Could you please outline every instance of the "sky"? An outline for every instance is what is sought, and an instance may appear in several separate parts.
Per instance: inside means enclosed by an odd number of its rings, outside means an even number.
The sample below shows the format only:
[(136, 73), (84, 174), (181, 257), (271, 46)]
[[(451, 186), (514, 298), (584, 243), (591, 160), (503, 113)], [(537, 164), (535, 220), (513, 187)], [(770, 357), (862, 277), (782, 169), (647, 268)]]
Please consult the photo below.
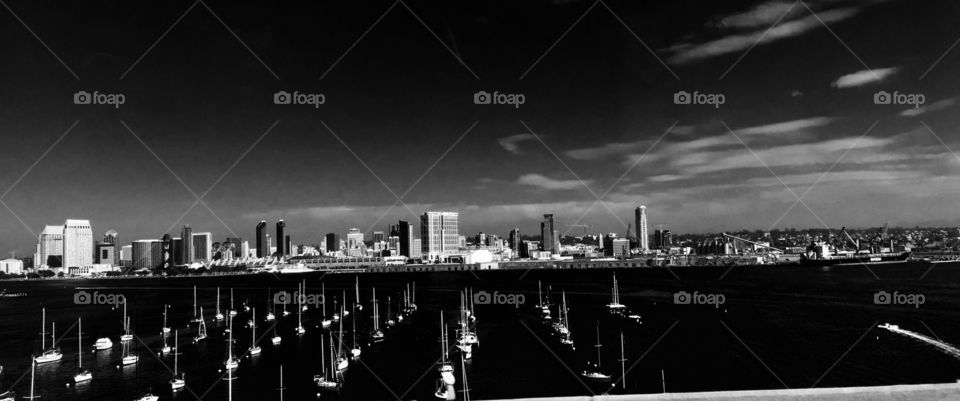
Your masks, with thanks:
[[(601, 1), (591, 0), (460, 2), (420, 1), (286, 3), (257, 8), (223, 1), (136, 3), (15, 1), (1, 8), (0, 131), (0, 251), (30, 255), (42, 226), (72, 218), (91, 219), (96, 238), (115, 228), (124, 241), (158, 237), (188, 224), (221, 240), (229, 236), (252, 238), (257, 221), (284, 219), (295, 243), (317, 243), (326, 232), (383, 231), (400, 219), (414, 221), (426, 210), (460, 211), (461, 234), (522, 232), (536, 235), (543, 213), (553, 213), (561, 230), (569, 234), (625, 232), (636, 205), (648, 205), (651, 226), (682, 232), (713, 232), (746, 229), (904, 226), (960, 223), (958, 95), (960, 3), (947, 1)], [(324, 95), (322, 104), (274, 104), (276, 92)], [(74, 104), (77, 92), (123, 95), (123, 104)], [(523, 104), (474, 104), (477, 92), (522, 95)], [(694, 104), (682, 104), (683, 92), (697, 95)]]

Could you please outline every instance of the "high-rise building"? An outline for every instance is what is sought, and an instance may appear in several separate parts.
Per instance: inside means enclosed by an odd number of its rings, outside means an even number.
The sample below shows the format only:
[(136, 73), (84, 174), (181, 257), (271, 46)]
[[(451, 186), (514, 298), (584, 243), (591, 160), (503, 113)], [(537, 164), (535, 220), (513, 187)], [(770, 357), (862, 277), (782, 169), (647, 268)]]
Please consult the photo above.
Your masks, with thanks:
[(415, 259), (420, 259), (422, 256), (422, 241), (418, 238), (412, 239), (411, 254), (408, 258)]
[(329, 233), (325, 235), (326, 249), (326, 253), (332, 253), (336, 252), (340, 250), (340, 238), (338, 234), (334, 233)]
[(459, 215), (457, 212), (426, 212), (421, 217), (421, 226), (422, 254), (428, 260), (439, 260), (446, 256), (454, 253), (458, 251), (460, 247), (460, 239), (458, 223)]
[(212, 244), (212, 233), (206, 232), (202, 233), (192, 233), (192, 243), (194, 252), (193, 259), (190, 263), (199, 261), (202, 262), (210, 261), (212, 258), (213, 249)]
[(347, 242), (347, 246), (348, 250), (359, 249), (364, 242), (364, 233), (358, 228), (350, 228), (346, 236)]
[(63, 234), (63, 267), (67, 268), (76, 267), (89, 267), (93, 265), (93, 253), (94, 247), (92, 230), (89, 220), (85, 220), (67, 219), (64, 225)]
[(280, 255), (285, 256), (290, 256), (295, 254), (295, 253), (291, 247), (291, 236), (289, 235), (285, 235), (283, 239), (284, 248), (284, 252)]
[(519, 257), (520, 253), (521, 236), (520, 233), (519, 228), (515, 227), (510, 233), (509, 237), (510, 247), (513, 250), (515, 257)]
[(193, 245), (193, 241), (192, 228), (188, 225), (184, 225), (181, 231), (182, 244), (180, 249), (179, 258), (176, 258), (178, 264), (191, 264), (195, 258), (195, 251)]
[(386, 239), (385, 233), (382, 231), (374, 231), (373, 234), (373, 239), (374, 243), (380, 243), (385, 241)]
[(645, 252), (649, 250), (649, 238), (647, 226), (647, 214), (645, 205), (641, 205), (635, 209), (635, 219), (636, 231), (640, 250)]
[(548, 251), (552, 254), (560, 254), (560, 245), (559, 232), (556, 228), (553, 214), (543, 214), (544, 219), (541, 223), (542, 246), (544, 251)]
[[(165, 270), (173, 267), (176, 262), (175, 257), (174, 242), (169, 234), (164, 234), (161, 240), (161, 249), (159, 267)], [(185, 242), (180, 239), (180, 247), (182, 248)]]
[(234, 253), (230, 259), (237, 258), (244, 258), (248, 257), (248, 249), (245, 249), (244, 243), (246, 242), (241, 239), (243, 238), (231, 237), (226, 238), (226, 242), (232, 245), (231, 248), (233, 249)]
[(288, 251), (285, 247), (285, 237), (284, 230), (286, 226), (285, 222), (281, 218), (276, 224), (276, 235), (277, 255), (283, 257), (281, 256), (286, 256)]
[(103, 264), (114, 265), (119, 258), (117, 254), (118, 252), (117, 246), (111, 243), (99, 243), (96, 245), (95, 262), (98, 264)]
[(59, 226), (47, 225), (39, 235), (36, 254), (34, 258), (36, 267), (45, 267), (56, 268), (63, 267), (63, 242), (64, 226)]
[(267, 237), (266, 226), (267, 224), (265, 220), (261, 220), (256, 227), (256, 257), (261, 258), (265, 257), (270, 256), (270, 249), (267, 243)]
[[(114, 245), (114, 260), (111, 262), (115, 265), (120, 265), (120, 245), (118, 231), (111, 229), (106, 232), (104, 238), (104, 244), (109, 244)], [(105, 263), (104, 261), (99, 263)]]
[(401, 219), (398, 223), (397, 228), (399, 239), (399, 254), (411, 258), (413, 257), (413, 243), (414, 233), (412, 225), (408, 222)]
[(131, 254), (133, 269), (152, 269), (160, 265), (162, 257), (162, 241), (156, 240), (137, 240), (132, 243)]

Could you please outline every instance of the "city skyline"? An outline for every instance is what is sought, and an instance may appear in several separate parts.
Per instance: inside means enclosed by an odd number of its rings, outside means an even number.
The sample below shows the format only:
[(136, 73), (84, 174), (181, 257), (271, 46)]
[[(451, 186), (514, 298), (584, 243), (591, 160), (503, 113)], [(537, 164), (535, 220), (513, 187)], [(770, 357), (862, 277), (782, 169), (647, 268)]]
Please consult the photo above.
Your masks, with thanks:
[[(164, 38), (162, 34), (187, 8), (176, 3), (135, 10), (66, 9), (52, 12), (32, 3), (10, 4), (30, 30), (15, 22), (1, 28), (18, 60), (0, 69), (11, 80), (0, 110), (0, 146), (9, 151), (0, 159), (0, 243), (5, 251), (29, 256), (45, 223), (77, 217), (92, 221), (95, 236), (114, 228), (128, 240), (174, 234), (184, 223), (226, 237), (252, 238), (256, 221), (285, 219), (295, 243), (320, 243), (324, 234), (356, 227), (369, 234), (399, 220), (414, 221), (426, 210), (458, 211), (462, 233), (536, 233), (543, 214), (555, 214), (559, 233), (579, 234), (566, 225), (591, 225), (593, 233), (625, 232), (637, 204), (651, 207), (650, 228), (662, 224), (677, 232), (716, 232), (748, 229), (946, 225), (960, 224), (955, 200), (960, 191), (956, 102), (960, 89), (950, 74), (960, 66), (952, 25), (960, 5), (905, 1), (707, 4), (680, 2), (675, 5), (572, 1), (508, 5), (511, 17), (471, 6), (454, 10), (411, 2), (408, 9), (390, 2), (278, 10), (272, 15), (210, 3), (223, 23), (202, 7), (191, 10)], [(323, 93), (327, 102), (318, 108), (273, 104), (277, 91)], [(125, 94), (126, 103), (119, 107), (73, 104), (78, 91)], [(478, 91), (524, 94), (521, 106), (473, 104)], [(924, 94), (925, 104), (899, 106), (873, 103), (878, 92)], [(724, 94), (722, 106), (675, 104), (679, 92)], [(100, 25), (99, 33), (87, 32), (79, 21)], [(543, 25), (519, 23), (538, 14)]]

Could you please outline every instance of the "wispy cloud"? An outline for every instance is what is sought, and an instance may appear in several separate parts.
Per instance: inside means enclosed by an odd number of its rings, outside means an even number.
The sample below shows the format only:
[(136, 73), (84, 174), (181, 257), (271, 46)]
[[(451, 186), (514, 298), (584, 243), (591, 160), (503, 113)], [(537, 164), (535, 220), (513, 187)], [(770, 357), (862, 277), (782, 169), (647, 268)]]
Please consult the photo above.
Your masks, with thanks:
[(526, 174), (519, 177), (516, 182), (518, 184), (536, 187), (549, 190), (568, 190), (580, 188), (585, 184), (590, 185), (593, 180), (586, 180), (582, 183), (578, 180), (559, 180), (550, 178), (540, 174)]
[(888, 68), (884, 68), (863, 70), (841, 76), (830, 85), (833, 87), (841, 89), (863, 86), (869, 84), (880, 82), (886, 79), (898, 71), (899, 67), (892, 67)]
[[(817, 14), (781, 23), (767, 31), (766, 29), (759, 29), (745, 33), (735, 34), (698, 44), (686, 43), (672, 47), (674, 54), (666, 60), (672, 64), (683, 64), (746, 50), (752, 46), (772, 43), (780, 40), (799, 36), (820, 27), (824, 24), (836, 23), (848, 19), (861, 11), (860, 7), (848, 7), (822, 11)], [(741, 18), (741, 25), (747, 26), (754, 22), (759, 22), (767, 17), (756, 15), (758, 16)]]
[(835, 120), (833, 118), (825, 117), (814, 117), (808, 118), (762, 125), (758, 126), (744, 128), (735, 130), (737, 134), (748, 135), (780, 134), (791, 133), (806, 129), (821, 127), (828, 125)]
[(521, 142), (536, 139), (535, 135), (528, 133), (521, 134), (513, 135), (497, 139), (499, 143), (506, 151), (518, 155), (522, 154), (519, 146)]
[(720, 19), (720, 23), (721, 27), (742, 29), (751, 28), (767, 28), (783, 16), (789, 11), (791, 13), (782, 18), (789, 20), (803, 11), (804, 7), (795, 7), (795, 1), (774, 1), (760, 4), (759, 4), (747, 11), (726, 16)]
[(928, 113), (945, 109), (955, 104), (955, 98), (950, 98), (942, 100), (917, 108), (911, 108), (903, 111), (899, 114), (902, 116), (909, 117), (913, 117)]

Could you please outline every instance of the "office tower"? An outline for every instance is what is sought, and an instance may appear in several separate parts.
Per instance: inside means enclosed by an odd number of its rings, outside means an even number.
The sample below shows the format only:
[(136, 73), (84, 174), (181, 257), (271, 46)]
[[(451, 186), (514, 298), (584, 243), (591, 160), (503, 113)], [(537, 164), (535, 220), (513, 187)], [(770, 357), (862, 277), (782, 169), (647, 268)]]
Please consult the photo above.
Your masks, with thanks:
[(380, 243), (385, 241), (385, 233), (382, 231), (374, 231), (373, 234), (373, 239), (374, 243)]
[(132, 266), (136, 269), (152, 269), (156, 267), (160, 264), (162, 257), (162, 241), (156, 240), (137, 240), (132, 243)]
[(654, 233), (654, 247), (659, 249), (659, 248), (663, 247), (663, 236), (661, 230), (657, 229)]
[(193, 260), (187, 263), (211, 261), (213, 250), (212, 241), (212, 233), (205, 232), (203, 233), (192, 233), (192, 243), (194, 255), (193, 256)]
[[(104, 240), (104, 244), (110, 244), (114, 245), (114, 260), (111, 262), (115, 265), (120, 265), (120, 245), (118, 233), (116, 230), (110, 229), (105, 233)], [(104, 263), (103, 261), (99, 263)]]
[(548, 251), (552, 254), (560, 254), (560, 248), (559, 231), (555, 228), (554, 214), (543, 214), (544, 219), (541, 223), (541, 233), (543, 250)]
[(67, 219), (64, 225), (63, 232), (63, 267), (90, 267), (93, 263), (93, 250), (94, 250), (92, 229), (88, 220), (83, 220)]
[(364, 234), (357, 228), (350, 228), (346, 236), (347, 242), (347, 246), (348, 250), (358, 249), (364, 242)]
[(422, 243), (421, 239), (417, 238), (412, 240), (411, 254), (408, 258), (415, 259), (420, 259), (422, 256)]
[(120, 260), (120, 265), (127, 267), (131, 265), (132, 259), (132, 245), (125, 245), (120, 248), (119, 256)]
[(119, 260), (118, 250), (116, 245), (109, 243), (98, 243), (96, 246), (95, 263), (100, 264), (104, 264), (115, 265), (117, 260)]
[(290, 256), (294, 254), (294, 253), (291, 247), (291, 236), (287, 234), (284, 238), (283, 236), (284, 252), (280, 254), (283, 256)]
[(629, 256), (629, 239), (625, 238), (616, 238), (611, 241), (612, 249), (612, 256), (618, 258), (623, 258)]
[(399, 253), (403, 256), (412, 257), (414, 247), (412, 246), (413, 236), (413, 227), (408, 221), (400, 220), (396, 228), (398, 232), (399, 240)]
[(268, 258), (274, 255), (274, 252), (273, 239), (268, 233), (266, 236), (266, 247), (265, 256), (266, 254)]
[(514, 252), (515, 255), (519, 256), (520, 252), (520, 248), (521, 236), (519, 230), (516, 226), (510, 233), (509, 237), (510, 247)]
[(281, 256), (286, 256), (288, 251), (285, 246), (286, 245), (285, 240), (286, 237), (284, 233), (285, 226), (285, 222), (281, 218), (276, 224), (276, 237), (277, 255), (283, 257)]
[(326, 236), (326, 252), (331, 253), (336, 252), (340, 250), (340, 238), (338, 234), (334, 233), (327, 233)]
[(485, 233), (481, 232), (480, 232), (476, 235), (475, 240), (475, 244), (478, 246), (483, 246), (487, 245), (487, 237)]
[(422, 254), (429, 260), (439, 260), (446, 256), (457, 252), (460, 247), (460, 238), (458, 224), (459, 214), (456, 212), (426, 212), (421, 217), (421, 226)]
[(195, 258), (195, 252), (192, 239), (193, 238), (192, 229), (189, 225), (184, 225), (181, 231), (181, 241), (182, 241), (180, 249), (178, 249), (179, 253), (179, 257), (175, 259), (178, 264), (191, 264)]
[(618, 238), (617, 233), (610, 233), (605, 236), (601, 238), (602, 244), (603, 244), (604, 254), (607, 256), (613, 256), (615, 251), (613, 241)]
[(647, 214), (645, 205), (641, 205), (635, 209), (635, 227), (639, 243), (639, 247), (641, 251), (649, 251), (649, 237), (647, 229)]
[(398, 254), (402, 255), (400, 252), (400, 236), (390, 236), (387, 240), (387, 249), (392, 251), (394, 254)]
[(235, 252), (231, 258), (244, 258), (248, 257), (248, 246), (244, 246), (245, 242), (241, 239), (243, 238), (229, 237), (226, 240), (226, 242), (232, 245), (231, 248)]
[(38, 267), (43, 267), (58, 268), (63, 266), (63, 242), (64, 226), (59, 226), (47, 225), (39, 235), (36, 255), (34, 264)]
[(270, 255), (270, 250), (267, 244), (267, 237), (266, 226), (267, 224), (265, 220), (261, 220), (256, 227), (256, 257), (261, 258), (266, 257)]
[(247, 258), (251, 257), (251, 253), (250, 248), (249, 241), (242, 241), (240, 245), (240, 250), (239, 252), (240, 258)]

